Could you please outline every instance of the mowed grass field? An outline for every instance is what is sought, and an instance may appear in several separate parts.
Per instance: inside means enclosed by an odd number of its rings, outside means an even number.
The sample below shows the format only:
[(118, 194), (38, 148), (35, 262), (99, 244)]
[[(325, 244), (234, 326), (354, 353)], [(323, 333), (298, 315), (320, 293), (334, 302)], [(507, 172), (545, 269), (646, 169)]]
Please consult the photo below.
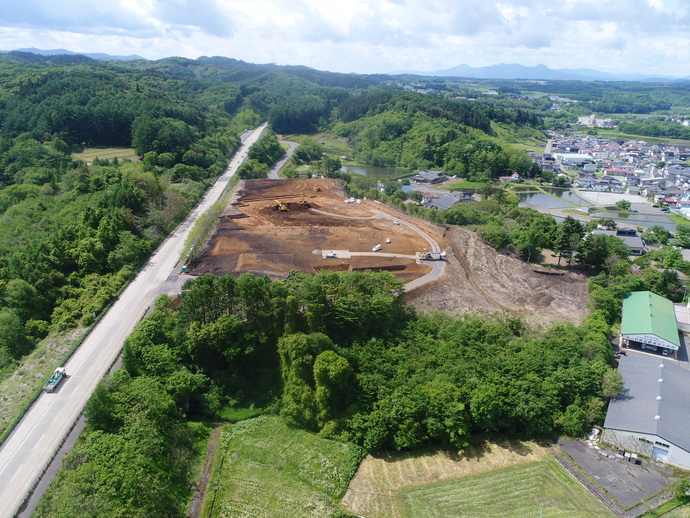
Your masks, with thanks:
[(127, 159), (134, 161), (139, 161), (139, 157), (132, 148), (114, 148), (99, 147), (97, 148), (86, 148), (81, 152), (73, 154), (79, 159), (82, 160), (88, 164), (91, 164), (95, 158), (111, 160), (116, 157), (120, 160)]
[[(357, 446), (322, 439), (315, 435), (301, 430), (288, 427), (278, 416), (263, 416), (224, 427), (222, 434), (206, 499), (203, 505), (201, 517), (230, 517), (339, 517), (338, 503), (344, 494), (364, 454), (363, 450)], [(213, 504), (214, 488), (217, 484), (218, 490)]]
[(403, 516), (412, 518), (471, 517), (511, 517), (578, 518), (615, 516), (585, 488), (561, 467), (556, 460), (552, 459), (511, 467), (475, 476), (397, 491), (395, 496)]
[(544, 517), (596, 517), (615, 516), (558, 464), (547, 447), (530, 441), (485, 442), (461, 451), (435, 451), (369, 456), (362, 462), (341, 505), (344, 511), (369, 518), (494, 517), (539, 517), (544, 503)]

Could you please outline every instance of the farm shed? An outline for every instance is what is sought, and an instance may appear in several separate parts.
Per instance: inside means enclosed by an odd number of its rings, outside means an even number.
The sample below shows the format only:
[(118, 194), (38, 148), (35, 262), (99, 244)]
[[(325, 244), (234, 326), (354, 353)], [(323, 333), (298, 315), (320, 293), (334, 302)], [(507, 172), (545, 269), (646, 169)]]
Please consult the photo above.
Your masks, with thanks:
[(680, 347), (677, 322), (673, 303), (667, 299), (648, 291), (630, 293), (623, 301), (621, 332), (624, 342), (627, 340), (630, 345), (638, 344), (641, 349), (657, 350), (659, 347), (675, 353)]

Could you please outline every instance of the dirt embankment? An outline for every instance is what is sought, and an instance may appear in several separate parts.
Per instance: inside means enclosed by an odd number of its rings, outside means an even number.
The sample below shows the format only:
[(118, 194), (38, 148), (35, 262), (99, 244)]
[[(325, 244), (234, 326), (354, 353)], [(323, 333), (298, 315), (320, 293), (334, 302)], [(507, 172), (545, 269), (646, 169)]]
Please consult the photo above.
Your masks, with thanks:
[(453, 314), (472, 313), (491, 313), (504, 312), (522, 317), (531, 324), (542, 326), (554, 321), (568, 321), (578, 324), (583, 322), (587, 312), (586, 306), (587, 302), (586, 276), (579, 273), (556, 271), (564, 275), (549, 275), (550, 270), (521, 260), (511, 255), (499, 252), (484, 243), (478, 235), (465, 229), (453, 227), (444, 236), (451, 242), (452, 253), (448, 254), (448, 273), (443, 282), (422, 288), (408, 295), (411, 304), (420, 309), (441, 310)]

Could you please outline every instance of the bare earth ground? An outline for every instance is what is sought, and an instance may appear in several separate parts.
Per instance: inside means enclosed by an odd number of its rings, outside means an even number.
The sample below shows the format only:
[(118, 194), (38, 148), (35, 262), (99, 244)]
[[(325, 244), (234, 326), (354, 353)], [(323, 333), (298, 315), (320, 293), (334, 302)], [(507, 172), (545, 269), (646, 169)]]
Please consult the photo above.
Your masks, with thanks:
[[(529, 323), (542, 326), (555, 321), (583, 322), (586, 312), (586, 276), (567, 272), (562, 275), (550, 275), (535, 273), (546, 269), (497, 252), (485, 244), (475, 233), (459, 228), (444, 230), (413, 218), (373, 201), (345, 204), (345, 192), (335, 181), (322, 179), (247, 180), (240, 183), (204, 253), (187, 267), (192, 276), (210, 272), (218, 275), (251, 272), (282, 280), (291, 269), (307, 273), (320, 269), (343, 270), (386, 269), (407, 283), (429, 272), (429, 267), (407, 258), (378, 255), (330, 259), (323, 258), (322, 251), (370, 252), (375, 244), (382, 244), (381, 253), (408, 255), (428, 251), (429, 243), (405, 225), (395, 225), (392, 220), (380, 217), (382, 213), (413, 224), (433, 237), (448, 254), (448, 272), (443, 279), (408, 293), (408, 302), (423, 310), (441, 310), (456, 314), (505, 312), (525, 318)], [(282, 213), (275, 208), (276, 199), (290, 210)], [(303, 198), (313, 211), (299, 204)], [(323, 214), (318, 211), (344, 216), (339, 217)], [(385, 244), (386, 237), (391, 239), (391, 244)]]
[[(386, 269), (407, 282), (426, 274), (430, 268), (410, 258), (388, 257), (382, 255), (324, 258), (321, 251), (342, 250), (371, 253), (375, 245), (382, 244), (381, 253), (410, 255), (430, 249), (427, 241), (404, 225), (395, 225), (392, 220), (399, 215), (382, 205), (371, 201), (346, 204), (344, 193), (335, 181), (322, 179), (296, 180), (248, 180), (240, 183), (233, 201), (234, 205), (226, 210), (205, 252), (189, 265), (188, 272), (194, 276), (209, 272), (220, 275), (230, 272), (236, 275), (246, 272), (266, 274), (275, 279), (282, 279), (293, 269), (307, 273), (324, 268), (341, 271), (347, 270)], [(432, 226), (421, 223), (417, 225), (436, 238), (443, 249), (447, 244)], [(288, 212), (280, 212), (275, 206), (276, 199), (288, 208)], [(299, 204), (303, 196), (310, 208)], [(331, 216), (316, 211), (322, 211), (344, 217)], [(380, 213), (389, 214), (389, 219), (383, 218)], [(390, 237), (390, 245), (384, 242)]]
[(394, 495), (397, 490), (407, 487), (420, 486), (441, 481), (470, 476), (519, 464), (543, 460), (552, 454), (548, 448), (532, 442), (507, 441), (503, 443), (487, 443), (457, 452), (451, 451), (412, 453), (398, 453), (375, 457), (370, 455), (365, 458), (351, 482), (348, 490), (341, 503), (341, 508), (351, 513), (365, 516), (394, 518), (401, 516)]
[[(436, 309), (455, 314), (470, 313), (492, 313), (503, 312), (522, 317), (531, 324), (541, 326), (557, 321), (568, 321), (578, 324), (582, 323), (587, 313), (586, 275), (562, 270), (552, 270), (522, 261), (511, 255), (499, 252), (484, 243), (476, 233), (460, 228), (454, 228), (445, 234), (452, 246), (452, 254), (448, 254), (449, 273), (443, 282), (416, 290), (413, 304), (420, 308)], [(550, 275), (536, 271), (562, 273), (564, 275)], [(551, 257), (540, 257), (540, 261), (546, 259), (551, 263)]]

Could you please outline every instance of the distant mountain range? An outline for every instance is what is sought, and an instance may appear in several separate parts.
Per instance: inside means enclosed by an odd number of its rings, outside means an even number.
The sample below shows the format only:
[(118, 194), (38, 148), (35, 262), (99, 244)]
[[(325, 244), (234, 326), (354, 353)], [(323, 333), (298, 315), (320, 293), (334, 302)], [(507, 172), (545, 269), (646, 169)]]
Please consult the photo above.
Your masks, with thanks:
[(117, 56), (101, 53), (80, 53), (62, 49), (45, 50), (34, 48), (23, 48), (21, 49), (16, 49), (13, 51), (0, 51), (0, 53), (19, 52), (26, 52), (44, 56), (71, 55), (79, 55), (88, 57), (93, 59), (105, 61), (125, 61), (146, 59), (138, 55), (122, 56)]
[(483, 79), (499, 79), (512, 80), (517, 79), (540, 80), (569, 80), (592, 81), (649, 81), (662, 82), (690, 80), (690, 78), (678, 78), (640, 74), (607, 73), (589, 69), (551, 69), (544, 65), (530, 67), (517, 64), (501, 64), (483, 67), (472, 67), (464, 64), (449, 69), (426, 72), (397, 72), (391, 75), (411, 74), (424, 76), (443, 77), (457, 77)]
[[(542, 64), (532, 67), (516, 64), (501, 64), (483, 67), (473, 67), (463, 64), (451, 68), (429, 72), (413, 71), (403, 71), (375, 75), (379, 76), (412, 75), (428, 77), (452, 77), (478, 79), (520, 80), (558, 80), (581, 81), (622, 81), (645, 82), (661, 82), (690, 81), (690, 77), (683, 78), (637, 74), (608, 73), (585, 68), (577, 69), (552, 69)], [(30, 53), (46, 57), (57, 56), (84, 56), (92, 59), (104, 61), (121, 61), (142, 60), (147, 59), (137, 55), (121, 56), (99, 53), (80, 53), (62, 49), (45, 50), (34, 48), (23, 48), (10, 51), (0, 51), (0, 54), (13, 52), (18, 53)], [(200, 56), (199, 60), (229, 60), (249, 66), (253, 65), (229, 58), (216, 57), (210, 58)], [(281, 69), (295, 69), (314, 70), (307, 67), (264, 65)], [(350, 74), (362, 78), (368, 74)]]

